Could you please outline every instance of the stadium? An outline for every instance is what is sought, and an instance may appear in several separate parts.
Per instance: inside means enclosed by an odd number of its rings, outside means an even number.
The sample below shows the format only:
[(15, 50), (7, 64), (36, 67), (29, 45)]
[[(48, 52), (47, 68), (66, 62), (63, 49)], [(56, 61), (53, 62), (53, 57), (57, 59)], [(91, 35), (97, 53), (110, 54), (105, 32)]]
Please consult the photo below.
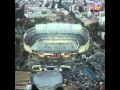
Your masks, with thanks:
[(83, 27), (79, 24), (75, 24), (61, 23), (50, 23), (46, 24), (38, 24), (34, 27), (28, 30), (24, 35), (23, 41), (24, 45), (24, 49), (30, 53), (35, 53), (39, 55), (41, 57), (49, 56), (50, 57), (58, 57), (62, 56), (64, 57), (68, 57), (72, 54), (76, 54), (84, 52), (89, 48), (90, 39), (88, 30)]

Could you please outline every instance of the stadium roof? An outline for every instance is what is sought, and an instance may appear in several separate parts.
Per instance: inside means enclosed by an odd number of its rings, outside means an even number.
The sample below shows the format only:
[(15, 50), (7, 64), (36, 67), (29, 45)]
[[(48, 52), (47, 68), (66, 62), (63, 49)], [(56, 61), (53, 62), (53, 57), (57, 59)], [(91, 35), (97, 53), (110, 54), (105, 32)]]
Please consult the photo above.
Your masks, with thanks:
[(51, 88), (53, 90), (55, 88), (60, 87), (60, 85), (62, 85), (63, 78), (62, 74), (56, 71), (43, 71), (45, 72), (41, 72), (35, 75), (34, 74), (33, 81), (33, 82), (37, 87), (42, 89), (43, 88)]
[(59, 23), (50, 23), (48, 24), (39, 24), (34, 27), (36, 28), (34, 29), (39, 30), (40, 33), (79, 33), (83, 27), (81, 25), (77, 24), (73, 24)]

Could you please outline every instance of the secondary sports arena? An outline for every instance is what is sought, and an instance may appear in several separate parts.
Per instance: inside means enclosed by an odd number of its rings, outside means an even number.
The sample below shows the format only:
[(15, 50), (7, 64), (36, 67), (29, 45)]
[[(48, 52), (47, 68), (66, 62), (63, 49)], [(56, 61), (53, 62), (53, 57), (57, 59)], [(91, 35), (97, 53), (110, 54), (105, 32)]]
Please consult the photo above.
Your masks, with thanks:
[(75, 54), (85, 52), (89, 47), (90, 39), (88, 30), (83, 27), (79, 24), (75, 24), (61, 23), (49, 23), (47, 24), (38, 24), (34, 27), (28, 30), (24, 35), (23, 41), (24, 45), (24, 49), (30, 53), (35, 53), (39, 55), (41, 57), (46, 57), (44, 56), (53, 57), (58, 57), (62, 56), (64, 57), (68, 57), (72, 54)]

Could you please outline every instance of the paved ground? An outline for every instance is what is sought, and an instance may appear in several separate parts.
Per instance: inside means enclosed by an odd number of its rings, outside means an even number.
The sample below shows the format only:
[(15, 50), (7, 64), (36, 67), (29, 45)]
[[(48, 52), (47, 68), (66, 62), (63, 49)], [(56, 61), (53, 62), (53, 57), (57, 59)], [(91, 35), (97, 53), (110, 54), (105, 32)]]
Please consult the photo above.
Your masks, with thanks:
[(67, 90), (78, 90), (76, 86), (74, 85), (70, 86), (68, 86), (63, 89)]
[(69, 84), (63, 89), (66, 90), (78, 90), (76, 86), (75, 86), (71, 80), (67, 83)]
[(16, 71), (15, 72), (15, 90), (21, 90), (19, 89), (23, 90), (28, 82), (28, 81), (30, 78), (29, 79), (30, 75), (30, 72)]

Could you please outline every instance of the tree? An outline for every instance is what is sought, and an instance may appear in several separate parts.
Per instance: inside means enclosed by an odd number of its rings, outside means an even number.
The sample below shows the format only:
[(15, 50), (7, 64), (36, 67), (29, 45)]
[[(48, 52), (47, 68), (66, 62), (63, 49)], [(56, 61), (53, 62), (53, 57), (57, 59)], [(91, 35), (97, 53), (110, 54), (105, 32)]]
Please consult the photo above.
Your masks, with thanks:
[(17, 2), (15, 5), (15, 8), (18, 8), (19, 6), (19, 4)]
[(64, 15), (61, 15), (61, 21), (65, 21)]
[(36, 18), (35, 20), (35, 24), (45, 23), (48, 22), (47, 18), (43, 18), (45, 17), (41, 18)]
[(34, 83), (32, 86), (32, 90), (39, 90)]
[(77, 24), (81, 22), (80, 21), (79, 19), (75, 19), (75, 23)]
[(86, 0), (84, 0), (84, 3), (86, 7), (87, 5)]
[(29, 29), (35, 26), (35, 23), (27, 22), (29, 23), (26, 23), (24, 27), (25, 29)]
[(75, 0), (73, 0), (73, 4), (75, 4)]
[(65, 90), (61, 87), (59, 87), (54, 90)]
[(62, 0), (59, 0), (58, 4), (58, 8), (62, 8), (62, 3), (61, 5)]
[(52, 8), (56, 7), (55, 6), (55, 1), (53, 1), (51, 9)]
[[(17, 10), (15, 13), (15, 19), (20, 18), (24, 18), (24, 4), (21, 9)], [(16, 7), (17, 7), (17, 6), (16, 5)]]

